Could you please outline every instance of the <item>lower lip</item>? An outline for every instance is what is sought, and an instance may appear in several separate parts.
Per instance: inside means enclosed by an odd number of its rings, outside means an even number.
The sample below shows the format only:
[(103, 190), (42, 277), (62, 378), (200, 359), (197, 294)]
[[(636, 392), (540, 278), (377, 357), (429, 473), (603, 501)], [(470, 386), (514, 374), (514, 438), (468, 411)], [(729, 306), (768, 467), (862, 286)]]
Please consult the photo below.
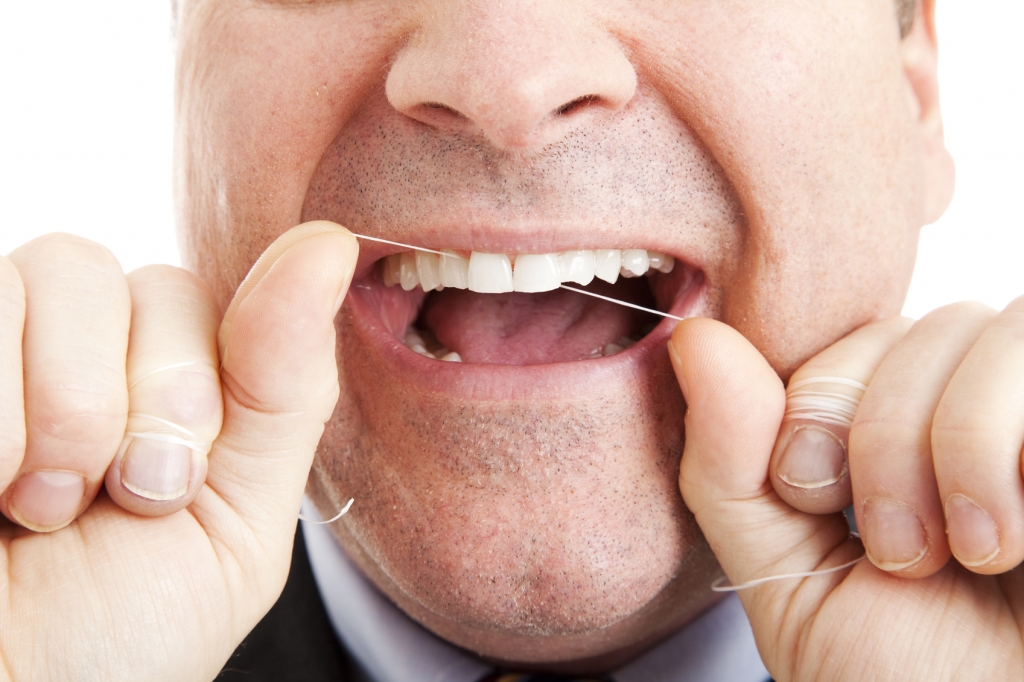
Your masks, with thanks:
[[(609, 357), (548, 364), (518, 366), (449, 362), (427, 358), (409, 349), (384, 326), (365, 292), (358, 284), (353, 284), (344, 304), (351, 316), (356, 335), (384, 369), (411, 388), (472, 400), (499, 400), (539, 398), (554, 399), (581, 395), (581, 391), (593, 390), (622, 381), (634, 380), (647, 373), (657, 356), (666, 355), (666, 343), (678, 321), (666, 318), (641, 340), (628, 349)], [(684, 318), (704, 316), (705, 282), (699, 274), (678, 294), (669, 314)]]

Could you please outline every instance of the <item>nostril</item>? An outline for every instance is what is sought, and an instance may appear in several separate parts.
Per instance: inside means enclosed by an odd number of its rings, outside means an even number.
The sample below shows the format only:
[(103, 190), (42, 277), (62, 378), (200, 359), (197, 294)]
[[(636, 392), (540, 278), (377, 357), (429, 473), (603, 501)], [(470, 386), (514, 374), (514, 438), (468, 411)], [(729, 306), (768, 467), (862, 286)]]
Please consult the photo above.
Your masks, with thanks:
[(464, 118), (464, 114), (449, 106), (439, 102), (425, 102), (421, 104), (424, 108), (446, 112), (460, 118)]
[(600, 99), (598, 95), (591, 94), (576, 98), (564, 104), (555, 110), (555, 115), (560, 116), (564, 116), (569, 115), (584, 108)]

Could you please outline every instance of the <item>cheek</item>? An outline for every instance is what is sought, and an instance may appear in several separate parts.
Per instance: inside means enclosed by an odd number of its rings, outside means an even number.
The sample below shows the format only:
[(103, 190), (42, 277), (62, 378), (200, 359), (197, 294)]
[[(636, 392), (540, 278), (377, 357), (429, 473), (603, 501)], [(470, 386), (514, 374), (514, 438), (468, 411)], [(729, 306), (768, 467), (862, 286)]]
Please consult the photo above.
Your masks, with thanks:
[(400, 34), (396, 21), (382, 14), (381, 3), (335, 3), (317, 10), (224, 0), (185, 4), (179, 28), (176, 85), (175, 186), (178, 224), (186, 267), (197, 271), (214, 287), (223, 305), (257, 257), (281, 233), (298, 224), (310, 177), (328, 146), (369, 90), (379, 86), (380, 75)]
[(746, 225), (734, 254), (709, 283), (720, 295), (722, 319), (745, 334), (784, 377), (816, 352), (867, 321), (899, 312), (910, 278), (924, 202), (921, 181), (921, 164), (912, 111), (907, 106), (898, 33), (890, 0), (855, 3), (827, 0), (812, 13), (805, 2), (785, 1), (774, 3), (697, 3), (681, 5), (661, 18), (648, 17), (651, 40), (635, 44), (647, 77), (668, 97), (678, 116), (692, 127), (720, 165), (736, 192)]
[(723, 320), (743, 333), (765, 356), (783, 378), (787, 377), (809, 358), (866, 323), (899, 314), (909, 285), (916, 255), (917, 231), (895, 221), (889, 221), (889, 231), (865, 230), (858, 233), (853, 230), (838, 237), (823, 228), (820, 234), (807, 235), (778, 259), (765, 256), (766, 250), (762, 244), (745, 263), (747, 270), (739, 275), (723, 301)]
[(369, 574), (382, 573), (417, 607), (469, 628), (494, 629), (517, 635), (590, 633), (629, 617), (654, 600), (680, 572), (689, 552), (703, 547), (691, 515), (683, 507), (676, 483), (682, 442), (682, 400), (668, 373), (635, 386), (610, 387), (607, 395), (557, 403), (517, 402), (457, 405), (445, 396), (413, 394), (388, 378), (351, 342), (342, 361), (343, 397), (323, 440), (315, 475), (321, 486), (357, 500), (345, 523), (348, 547), (374, 564)]

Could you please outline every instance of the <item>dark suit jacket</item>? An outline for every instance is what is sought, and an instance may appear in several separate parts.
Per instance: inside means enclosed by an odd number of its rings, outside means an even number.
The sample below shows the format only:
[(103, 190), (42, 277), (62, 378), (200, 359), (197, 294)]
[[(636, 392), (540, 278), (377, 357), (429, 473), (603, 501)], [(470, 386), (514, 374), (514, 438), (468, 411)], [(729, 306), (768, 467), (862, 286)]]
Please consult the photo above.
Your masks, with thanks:
[(289, 577), (280, 599), (236, 650), (217, 678), (217, 682), (348, 682), (354, 679), (351, 661), (337, 641), (323, 605), (312, 573), (301, 529), (297, 529)]

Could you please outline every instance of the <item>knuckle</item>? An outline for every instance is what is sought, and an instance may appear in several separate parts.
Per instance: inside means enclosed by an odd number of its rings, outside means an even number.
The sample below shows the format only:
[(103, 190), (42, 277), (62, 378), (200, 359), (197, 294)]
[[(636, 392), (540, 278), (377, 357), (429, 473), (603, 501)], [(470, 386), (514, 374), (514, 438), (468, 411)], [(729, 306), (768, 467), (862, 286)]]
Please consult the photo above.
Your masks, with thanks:
[(32, 241), (11, 253), (10, 258), (18, 270), (26, 291), (26, 300), (30, 309), (39, 306), (63, 311), (70, 316), (81, 315), (83, 307), (104, 315), (116, 311), (125, 316), (128, 311), (129, 299), (127, 283), (118, 261), (108, 249), (97, 243), (76, 236), (63, 234), (49, 234)]
[(219, 320), (221, 315), (211, 291), (206, 283), (190, 272), (169, 265), (150, 265), (136, 270), (126, 276), (133, 303), (144, 306), (146, 310), (175, 311), (192, 317), (197, 316), (201, 319)]
[(116, 392), (83, 385), (51, 384), (32, 391), (31, 397), (26, 406), (26, 418), (31, 429), (58, 440), (79, 443), (98, 443), (123, 433), (127, 412), (127, 403), (123, 396), (116, 395)]
[(29, 242), (14, 252), (24, 259), (45, 260), (86, 265), (107, 272), (122, 273), (121, 266), (112, 252), (101, 244), (78, 236), (64, 233), (48, 233)]
[(182, 268), (165, 264), (148, 264), (140, 267), (127, 274), (130, 283), (144, 283), (153, 282), (193, 286), (202, 284), (202, 280), (192, 273)]
[(171, 279), (180, 276), (181, 268), (165, 264), (146, 264), (126, 274), (130, 281), (145, 281)]
[(861, 419), (859, 414), (857, 419), (854, 423), (849, 434), (849, 446), (852, 457), (862, 453), (879, 454), (902, 452), (917, 446), (922, 441), (922, 430), (915, 425), (899, 420), (888, 419), (881, 416)]
[(933, 450), (940, 455), (954, 455), (964, 453), (993, 453), (1002, 451), (1013, 438), (1013, 433), (1009, 426), (1012, 420), (1007, 420), (1001, 415), (980, 409), (954, 409), (940, 404), (932, 424), (931, 439)]
[(914, 320), (908, 317), (900, 315), (888, 317), (865, 324), (853, 333), (859, 336), (866, 336), (868, 335), (885, 339), (896, 339), (902, 337), (905, 332), (914, 324)]
[(1011, 301), (1005, 308), (1004, 311), (1007, 312), (1024, 313), (1024, 296), (1021, 296)]
[(157, 264), (145, 266), (133, 271), (126, 276), (134, 298), (141, 296), (152, 298), (176, 300), (184, 297), (191, 298), (189, 291), (195, 287), (195, 276), (188, 272), (168, 265)]
[(919, 321), (916, 325), (935, 325), (943, 327), (952, 324), (962, 324), (965, 319), (985, 321), (994, 318), (997, 313), (994, 309), (987, 305), (976, 301), (962, 301), (943, 306), (930, 312)]

